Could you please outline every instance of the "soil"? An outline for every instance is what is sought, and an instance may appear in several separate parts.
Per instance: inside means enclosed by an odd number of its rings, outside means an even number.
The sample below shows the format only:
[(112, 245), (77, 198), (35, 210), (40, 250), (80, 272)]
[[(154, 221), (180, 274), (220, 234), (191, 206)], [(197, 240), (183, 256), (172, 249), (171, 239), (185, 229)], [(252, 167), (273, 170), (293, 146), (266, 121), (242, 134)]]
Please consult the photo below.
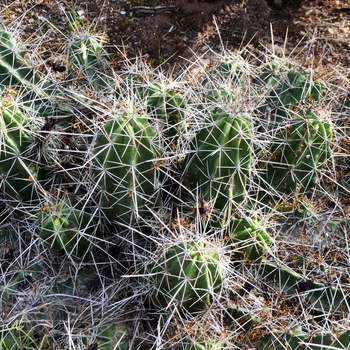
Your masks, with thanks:
[(171, 0), (34, 0), (30, 1), (12, 0), (0, 0), (0, 12), (3, 16), (5, 23), (13, 22), (16, 18), (21, 20), (21, 29), (24, 35), (38, 34), (52, 31), (52, 25), (64, 33), (73, 17), (96, 32), (107, 34), (113, 47), (120, 48), (130, 59), (141, 55), (153, 66), (162, 65), (166, 70), (177, 71), (195, 56), (205, 56), (209, 51), (222, 53), (223, 49), (233, 51), (245, 46), (252, 50), (266, 48), (278, 54), (290, 55), (296, 57), (301, 61), (312, 58), (315, 64), (341, 66), (346, 75), (350, 64), (350, 58), (347, 54), (350, 45), (349, 38), (350, 5), (348, 0)]

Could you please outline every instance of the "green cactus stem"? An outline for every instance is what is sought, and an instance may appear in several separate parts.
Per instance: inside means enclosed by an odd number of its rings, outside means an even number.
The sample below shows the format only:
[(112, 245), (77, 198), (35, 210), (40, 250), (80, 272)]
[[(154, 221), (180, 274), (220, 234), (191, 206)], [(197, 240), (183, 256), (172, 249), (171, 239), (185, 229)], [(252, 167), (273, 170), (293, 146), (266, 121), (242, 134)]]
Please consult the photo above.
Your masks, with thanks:
[(239, 219), (235, 217), (230, 224), (229, 233), (229, 242), (232, 246), (232, 257), (233, 261), (251, 260), (256, 261), (260, 260), (264, 253), (273, 242), (272, 238), (267, 232), (265, 227), (259, 223), (259, 221), (253, 219), (243, 218)]
[(291, 63), (283, 62), (276, 62), (268, 63), (264, 73), (260, 77), (256, 79), (255, 84), (256, 88), (261, 92), (265, 92), (267, 90), (266, 102), (274, 109), (286, 110), (295, 104), (299, 104), (305, 102), (310, 98), (314, 101), (319, 101), (322, 95), (325, 85), (321, 80), (316, 79), (308, 72), (304, 70), (296, 70)]
[(157, 145), (157, 132), (150, 124), (146, 117), (134, 115), (116, 116), (117, 117), (108, 121), (101, 129), (97, 137), (97, 141), (94, 149), (96, 169), (96, 179), (100, 187), (99, 206), (109, 220), (129, 225), (152, 217), (152, 212), (161, 206), (161, 195), (160, 190), (162, 174), (157, 164), (160, 151)]
[(0, 104), (0, 126), (1, 130), (0, 139), (0, 181), (1, 197), (12, 207), (16, 207), (18, 203), (26, 201), (32, 201), (38, 198), (37, 193), (38, 182), (37, 181), (37, 174), (38, 170), (35, 162), (31, 161), (29, 152), (32, 141), (32, 121), (22, 113), (16, 104), (3, 101)]
[(260, 185), (267, 191), (261, 191), (259, 197), (263, 202), (273, 204), (279, 201), (284, 195), (289, 196), (296, 194), (300, 196), (307, 195), (316, 183), (319, 173), (327, 160), (329, 159), (331, 152), (330, 146), (333, 132), (331, 123), (319, 117), (311, 112), (306, 112), (303, 117), (299, 117), (279, 125), (279, 130), (272, 141), (270, 149), (261, 158), (261, 167), (259, 171), (261, 178)]
[(321, 333), (309, 334), (298, 327), (288, 331), (279, 330), (275, 329), (266, 331), (264, 335), (253, 342), (257, 350), (267, 350), (271, 349), (282, 350), (306, 350), (337, 349), (341, 350), (348, 349), (350, 342), (350, 331), (341, 332), (337, 334)]
[[(64, 109), (64, 105), (60, 99), (54, 83), (45, 76), (34, 69), (32, 63), (28, 60), (25, 47), (11, 34), (5, 30), (0, 30), (0, 90), (4, 91), (5, 89), (10, 87), (25, 107), (40, 113), (41, 116), (52, 114), (53, 107), (56, 103)], [(55, 95), (55, 101), (51, 98)]]
[(220, 259), (218, 250), (211, 246), (207, 246), (204, 242), (189, 242), (187, 243), (181, 243), (170, 247), (159, 257), (157, 261), (150, 264), (149, 272), (151, 281), (154, 286), (152, 298), (153, 303), (161, 312), (165, 312), (170, 308), (179, 308), (180, 312), (187, 313), (185, 312), (194, 313), (203, 312), (212, 302), (212, 296), (215, 291), (219, 290), (224, 276), (220, 270)]
[(69, 57), (70, 63), (73, 68), (73, 73), (78, 82), (83, 85), (87, 83), (91, 87), (96, 91), (102, 88), (111, 88), (111, 79), (108, 78), (106, 74), (106, 67), (103, 58), (102, 45), (102, 41), (92, 35), (87, 38), (76, 38), (70, 43), (69, 50)]
[[(252, 151), (252, 126), (251, 121), (248, 115), (240, 115), (232, 116), (225, 113), (218, 113), (213, 116), (213, 120), (199, 130), (192, 142), (192, 149), (186, 157), (185, 161), (179, 165), (183, 170), (184, 181), (192, 195), (199, 196), (211, 204), (212, 208), (219, 214), (226, 211), (233, 203), (240, 203), (246, 198), (246, 182), (251, 167)], [(189, 195), (184, 190), (183, 197), (184, 201), (188, 200)], [(227, 219), (226, 215), (222, 215), (224, 223)]]
[(156, 82), (147, 87), (146, 90), (147, 107), (148, 113), (162, 124), (162, 128), (165, 135), (164, 146), (170, 149), (176, 149), (180, 146), (178, 138), (182, 136), (186, 131), (186, 117), (185, 108), (186, 106), (185, 101), (182, 95), (162, 84)]
[(57, 201), (47, 202), (43, 207), (39, 216), (39, 220), (42, 224), (39, 236), (50, 248), (62, 251), (67, 255), (76, 260), (81, 260), (87, 257), (97, 243), (97, 237), (99, 235), (92, 217), (78, 206), (73, 204), (70, 199), (58, 199)]

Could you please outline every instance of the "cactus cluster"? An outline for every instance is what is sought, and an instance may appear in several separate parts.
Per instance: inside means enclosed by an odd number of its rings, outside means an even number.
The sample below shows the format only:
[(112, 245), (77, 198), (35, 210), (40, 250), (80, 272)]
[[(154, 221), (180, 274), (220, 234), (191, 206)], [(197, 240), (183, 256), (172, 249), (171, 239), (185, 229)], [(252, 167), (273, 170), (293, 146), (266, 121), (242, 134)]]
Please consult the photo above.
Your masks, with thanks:
[[(38, 70), (23, 45), (5, 28), (0, 33), (0, 158), (1, 214), (0, 231), (1, 257), (0, 302), (3, 309), (0, 348), (9, 349), (27, 346), (38, 349), (73, 347), (80, 349), (236, 349), (246, 346), (257, 349), (314, 349), (327, 346), (337, 350), (349, 346), (349, 333), (346, 329), (350, 290), (344, 286), (344, 276), (334, 285), (308, 280), (301, 270), (306, 262), (289, 255), (290, 266), (282, 262), (282, 254), (276, 250), (285, 243), (286, 224), (310, 202), (322, 187), (322, 176), (332, 158), (334, 127), (329, 114), (320, 107), (328, 86), (310, 71), (275, 56), (265, 64), (255, 65), (239, 55), (231, 54), (196, 82), (169, 82), (159, 71), (126, 69), (121, 72), (112, 72), (103, 45), (105, 37), (73, 35), (66, 48), (67, 81), (47, 70)], [(341, 255), (334, 258), (342, 263), (349, 254), (345, 243)], [(33, 299), (30, 309), (23, 298), (24, 293)], [(326, 335), (322, 335), (322, 323), (327, 323)], [(81, 328), (89, 323), (89, 331)]]
[(261, 164), (259, 169), (260, 186), (267, 191), (261, 191), (259, 197), (264, 202), (272, 204), (278, 202), (278, 197), (284, 197), (282, 206), (288, 207), (291, 203), (290, 196), (297, 193), (301, 196), (308, 195), (317, 180), (319, 171), (330, 157), (331, 153), (330, 144), (332, 137), (332, 124), (324, 118), (317, 109), (317, 103), (320, 99), (325, 85), (303, 70), (295, 72), (290, 65), (279, 65), (273, 62), (269, 65), (261, 76), (256, 79), (255, 84), (258, 90), (262, 89), (271, 89), (260, 107), (265, 119), (266, 136), (269, 141), (269, 146), (265, 148), (260, 160)]

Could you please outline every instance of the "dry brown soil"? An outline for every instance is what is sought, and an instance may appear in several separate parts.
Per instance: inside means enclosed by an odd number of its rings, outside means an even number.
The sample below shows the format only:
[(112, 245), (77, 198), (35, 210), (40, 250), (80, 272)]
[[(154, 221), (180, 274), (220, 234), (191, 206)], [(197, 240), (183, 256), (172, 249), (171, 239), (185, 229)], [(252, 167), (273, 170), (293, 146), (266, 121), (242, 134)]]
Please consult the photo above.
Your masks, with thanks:
[[(21, 30), (29, 35), (52, 32), (52, 25), (64, 32), (75, 11), (94, 31), (104, 32), (109, 36), (111, 44), (125, 51), (129, 59), (142, 54), (148, 62), (154, 66), (163, 63), (164, 68), (173, 70), (186, 63), (187, 59), (202, 55), (210, 49), (221, 53), (223, 48), (233, 51), (249, 43), (251, 49), (266, 47), (272, 49), (271, 42), (275, 42), (273, 48), (277, 54), (298, 55), (300, 60), (311, 59), (324, 65), (340, 66), (346, 75), (350, 64), (348, 53), (350, 44), (349, 37), (350, 5), (348, 0), (191, 0), (36, 0), (29, 1), (16, 0), (0, 0), (0, 13), (5, 24), (21, 18)], [(167, 11), (159, 10), (158, 6), (169, 6)], [(304, 51), (307, 42), (307, 55), (299, 55)], [(220, 32), (218, 36), (217, 27)]]

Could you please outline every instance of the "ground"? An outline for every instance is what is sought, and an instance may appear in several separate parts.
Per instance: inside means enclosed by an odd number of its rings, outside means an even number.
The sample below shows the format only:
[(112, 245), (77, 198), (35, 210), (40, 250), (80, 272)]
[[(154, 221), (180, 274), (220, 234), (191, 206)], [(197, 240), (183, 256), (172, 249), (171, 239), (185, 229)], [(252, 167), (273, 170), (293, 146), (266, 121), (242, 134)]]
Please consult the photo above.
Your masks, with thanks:
[[(84, 20), (97, 32), (104, 32), (109, 36), (111, 45), (119, 48), (131, 58), (142, 54), (147, 61), (154, 66), (162, 64), (165, 69), (176, 71), (195, 55), (200, 56), (211, 50), (221, 53), (223, 48), (233, 51), (248, 44), (251, 49), (266, 47), (274, 50), (278, 54), (292, 55), (302, 61), (312, 59), (316, 64), (340, 66), (346, 71), (350, 64), (350, 59), (346, 53), (350, 45), (348, 41), (350, 8), (349, 2), (344, 0), (192, 0), (42, 0), (22, 1), (2, 0), (0, 7), (6, 24), (21, 16), (21, 31), (30, 35), (52, 31), (52, 24), (64, 33), (71, 16)], [(306, 43), (308, 48), (304, 50)]]

